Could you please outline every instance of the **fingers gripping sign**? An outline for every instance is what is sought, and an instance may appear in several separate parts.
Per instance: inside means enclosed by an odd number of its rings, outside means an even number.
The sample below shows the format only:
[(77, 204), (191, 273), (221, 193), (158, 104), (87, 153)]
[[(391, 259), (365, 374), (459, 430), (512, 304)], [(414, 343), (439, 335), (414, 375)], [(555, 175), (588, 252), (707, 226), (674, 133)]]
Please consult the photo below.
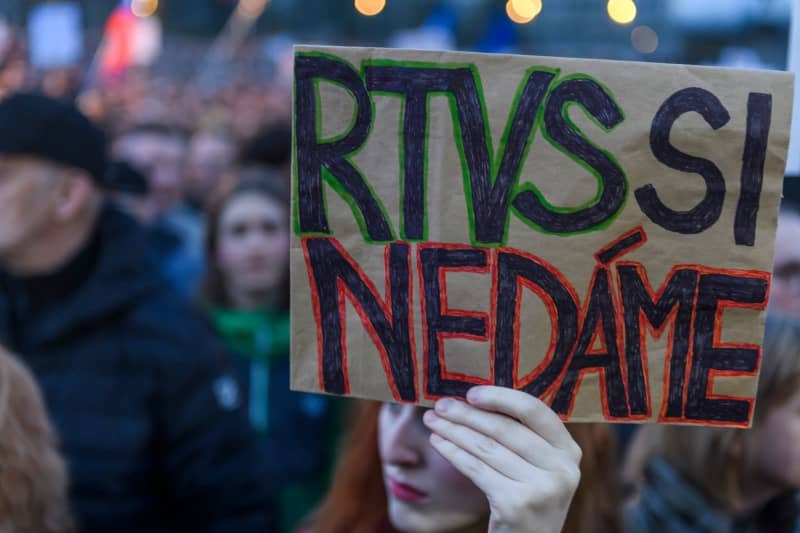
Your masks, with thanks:
[(491, 511), (489, 531), (509, 533), (561, 531), (571, 501), (580, 479), (581, 451), (558, 416), (546, 405), (531, 395), (510, 389), (492, 386), (473, 387), (468, 393), (466, 402), (447, 398), (437, 401), (435, 408), (424, 415), (424, 422), (431, 431), (430, 442), (439, 453), (483, 491), (489, 502)]

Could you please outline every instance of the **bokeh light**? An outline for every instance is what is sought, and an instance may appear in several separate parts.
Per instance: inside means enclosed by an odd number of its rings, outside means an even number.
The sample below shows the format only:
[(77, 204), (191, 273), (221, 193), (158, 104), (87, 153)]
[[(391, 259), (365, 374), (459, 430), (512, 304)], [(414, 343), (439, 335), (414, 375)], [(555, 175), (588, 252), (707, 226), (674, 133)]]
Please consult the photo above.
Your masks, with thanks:
[(382, 12), (386, 4), (386, 0), (355, 0), (354, 4), (357, 11), (364, 16), (374, 16)]
[(542, 10), (542, 0), (509, 0), (506, 4), (506, 12), (508, 17), (514, 22), (520, 24), (524, 24), (533, 20)]
[(613, 21), (619, 24), (629, 24), (636, 18), (637, 10), (635, 3), (631, 0), (608, 0), (607, 9), (608, 14)]
[(131, 5), (131, 12), (138, 17), (148, 17), (154, 15), (159, 6), (159, 0), (132, 0)]
[(542, 0), (509, 0), (512, 10), (521, 18), (531, 20), (537, 16), (542, 10)]
[(639, 52), (645, 54), (649, 54), (655, 52), (659, 44), (658, 34), (649, 26), (643, 25), (633, 29), (631, 33), (631, 41), (634, 48)]

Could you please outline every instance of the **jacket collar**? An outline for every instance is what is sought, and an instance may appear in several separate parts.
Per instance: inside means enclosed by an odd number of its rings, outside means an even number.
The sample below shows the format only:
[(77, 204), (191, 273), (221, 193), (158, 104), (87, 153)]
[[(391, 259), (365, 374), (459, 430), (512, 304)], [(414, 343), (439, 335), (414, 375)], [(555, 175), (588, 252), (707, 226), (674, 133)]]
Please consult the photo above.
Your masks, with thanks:
[(649, 464), (646, 471), (648, 483), (648, 489), (641, 495), (644, 500), (643, 504), (657, 508), (667, 508), (669, 516), (681, 517), (692, 530), (701, 533), (715, 533), (732, 530), (733, 520), (723, 513), (717, 511), (704, 496), (701, 491), (687, 480), (663, 458), (653, 458)]

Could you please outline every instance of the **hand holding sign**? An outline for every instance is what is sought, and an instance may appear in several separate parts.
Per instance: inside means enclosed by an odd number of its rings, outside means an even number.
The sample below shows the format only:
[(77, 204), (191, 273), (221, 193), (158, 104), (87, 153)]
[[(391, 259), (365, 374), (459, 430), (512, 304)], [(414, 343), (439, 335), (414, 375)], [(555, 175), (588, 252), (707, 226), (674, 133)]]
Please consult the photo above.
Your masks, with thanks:
[(558, 417), (542, 402), (522, 392), (498, 387), (477, 387), (469, 391), (466, 403), (449, 399), (438, 400), (435, 410), (427, 412), (423, 420), (432, 431), (431, 442), (435, 449), (484, 492), (491, 506), (490, 532), (521, 533), (530, 531), (533, 523), (540, 532), (559, 532), (563, 526), (570, 502), (579, 482), (581, 451)]
[(538, 396), (564, 419), (663, 422), (747, 426), (751, 420), (790, 116), (792, 75), (784, 73), (586, 60), (393, 50), (300, 47), (296, 48), (292, 272), (293, 388), (429, 405), (441, 396), (464, 396), (473, 385), (502, 385)]

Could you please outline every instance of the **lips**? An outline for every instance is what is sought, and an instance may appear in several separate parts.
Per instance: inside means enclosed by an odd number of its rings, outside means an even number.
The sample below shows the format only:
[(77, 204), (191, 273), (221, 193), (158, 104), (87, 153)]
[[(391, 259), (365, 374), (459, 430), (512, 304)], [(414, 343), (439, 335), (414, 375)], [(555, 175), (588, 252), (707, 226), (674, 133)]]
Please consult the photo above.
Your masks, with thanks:
[(248, 271), (259, 271), (264, 269), (268, 264), (268, 259), (258, 256), (248, 258), (245, 264)]
[(413, 502), (417, 502), (427, 498), (428, 494), (413, 486), (390, 479), (388, 480), (388, 488), (391, 494), (396, 498), (402, 501)]

